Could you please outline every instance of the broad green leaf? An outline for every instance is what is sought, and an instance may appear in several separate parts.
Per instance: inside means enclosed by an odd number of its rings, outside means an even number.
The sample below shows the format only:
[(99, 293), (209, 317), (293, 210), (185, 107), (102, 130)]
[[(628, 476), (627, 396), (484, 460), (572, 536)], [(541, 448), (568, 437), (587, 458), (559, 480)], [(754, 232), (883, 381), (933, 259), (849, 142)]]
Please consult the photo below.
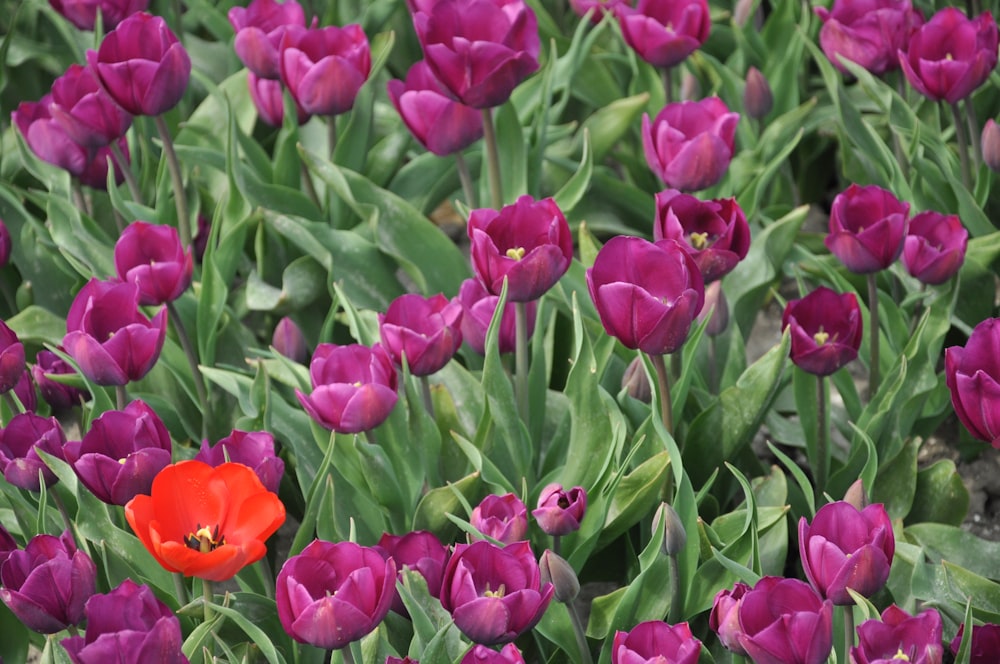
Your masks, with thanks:
[(908, 523), (934, 522), (955, 525), (960, 525), (968, 512), (969, 502), (969, 494), (952, 460), (943, 459), (918, 472), (914, 499), (912, 507), (907, 517)]

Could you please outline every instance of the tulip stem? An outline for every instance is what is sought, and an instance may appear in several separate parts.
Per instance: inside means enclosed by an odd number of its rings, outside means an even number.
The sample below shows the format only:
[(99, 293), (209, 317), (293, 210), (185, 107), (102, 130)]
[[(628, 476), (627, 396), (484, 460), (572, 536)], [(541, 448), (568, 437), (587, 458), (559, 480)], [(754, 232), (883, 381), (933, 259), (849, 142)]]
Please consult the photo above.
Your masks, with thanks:
[(670, 607), (668, 613), (667, 622), (674, 623), (680, 621), (683, 608), (683, 591), (681, 584), (678, 559), (676, 555), (669, 555), (670, 569), (671, 593)]
[(143, 204), (142, 195), (136, 179), (131, 169), (130, 162), (125, 157), (119, 146), (117, 141), (113, 141), (109, 147), (114, 161), (122, 173), (130, 193), (133, 201), (141, 205)]
[(344, 664), (355, 664), (355, 659), (354, 659), (350, 643), (347, 646), (341, 649), (342, 656)]
[(81, 184), (78, 178), (74, 177), (71, 180), (71, 192), (75, 206), (81, 211), (89, 216), (91, 212), (86, 199), (83, 193)]
[(485, 145), (487, 157), (489, 182), (492, 206), (499, 211), (503, 204), (502, 180), (500, 174), (500, 163), (498, 151), (497, 139), (494, 127), (492, 110), (490, 108), (482, 109)]
[(843, 661), (849, 662), (850, 652), (855, 640), (855, 623), (853, 610), (855, 606), (851, 605), (843, 606), (844, 642), (844, 646)]
[(650, 358), (654, 366), (657, 376), (657, 391), (659, 396), (662, 422), (667, 432), (673, 436), (672, 407), (670, 392), (669, 378), (663, 355), (659, 354), (650, 354)]
[(328, 117), (327, 126), (327, 134), (329, 159), (331, 163), (334, 163), (334, 156), (338, 140), (338, 135), (335, 114)]
[(301, 181), (307, 195), (316, 206), (318, 209), (322, 210), (322, 205), (319, 199), (318, 194), (311, 178), (310, 173), (305, 163), (300, 163), (300, 171), (301, 169), (300, 177)]
[(957, 102), (950, 105), (957, 142), (963, 183), (967, 190), (971, 188), (971, 171), (968, 152), (968, 140), (966, 136), (963, 121), (961, 117)]
[(428, 376), (421, 376), (419, 380), (421, 387), (421, 393), (425, 408), (429, 414), (432, 420), (435, 418), (435, 414), (430, 384)]
[(869, 401), (877, 394), (879, 387), (879, 333), (878, 292), (876, 273), (869, 273), (867, 278), (869, 295), (870, 325), (870, 366), (869, 389)]
[(199, 366), (199, 362), (196, 352), (177, 309), (172, 302), (166, 303), (170, 320), (173, 324), (182, 348), (191, 369), (197, 395), (202, 410), (202, 436), (207, 437), (208, 424), (211, 419), (210, 404), (205, 383)]
[(573, 601), (568, 601), (566, 605), (569, 611), (575, 635), (583, 664), (592, 664), (593, 660), (589, 644), (587, 641), (582, 621)]
[(666, 103), (669, 104), (673, 102), (673, 67), (668, 67), (664, 69), (663, 78), (663, 83)]
[(823, 495), (829, 467), (829, 430), (827, 406), (826, 376), (817, 376), (817, 447), (816, 466), (814, 470), (815, 491), (818, 497)]
[(188, 598), (186, 587), (184, 584), (184, 578), (182, 574), (178, 572), (173, 572), (172, 574), (175, 590), (179, 607), (187, 604)]
[(204, 622), (209, 622), (214, 616), (214, 610), (212, 607), (212, 602), (214, 598), (214, 592), (213, 581), (206, 579), (202, 579), (203, 593)]
[(973, 165), (977, 171), (982, 159), (981, 142), (978, 138), (982, 131), (979, 129), (974, 106), (971, 102), (971, 98), (965, 98), (964, 105), (969, 134), (969, 142), (971, 143), (973, 158)]
[(475, 192), (467, 163), (461, 153), (456, 152), (455, 155), (457, 170), (467, 205), (471, 208), (477, 207)]
[(128, 398), (126, 388), (124, 385), (117, 385), (116, 388), (116, 403), (118, 410), (124, 410), (128, 402)]
[(178, 230), (183, 247), (191, 247), (192, 238), (186, 198), (180, 165), (176, 154), (167, 124), (162, 115), (156, 115), (154, 119), (162, 144), (171, 178), (177, 215)]
[(529, 420), (530, 406), (528, 391), (529, 384), (528, 377), (528, 341), (527, 302), (515, 302), (515, 389), (518, 412), (522, 420), (530, 430)]
[(13, 414), (20, 414), (25, 412), (26, 410), (23, 404), (17, 396), (13, 388), (4, 393), (4, 397), (8, 404)]
[(69, 532), (74, 532), (72, 519), (71, 520), (64, 502), (62, 500), (56, 491), (52, 489), (49, 493), (52, 497), (63, 520), (65, 529)]

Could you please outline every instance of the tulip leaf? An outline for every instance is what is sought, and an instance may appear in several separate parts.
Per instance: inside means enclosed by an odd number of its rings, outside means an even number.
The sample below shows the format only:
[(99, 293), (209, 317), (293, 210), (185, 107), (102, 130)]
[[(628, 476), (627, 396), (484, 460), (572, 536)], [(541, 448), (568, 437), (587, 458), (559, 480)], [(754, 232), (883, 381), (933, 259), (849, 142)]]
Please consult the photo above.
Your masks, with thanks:
[(960, 525), (968, 512), (969, 502), (969, 493), (956, 470), (954, 462), (948, 459), (943, 459), (918, 472), (914, 500), (906, 521), (913, 523), (934, 522), (955, 525)]
[(65, 319), (59, 317), (42, 307), (34, 305), (30, 305), (11, 317), (7, 318), (5, 322), (17, 335), (22, 342), (32, 342), (40, 344), (60, 345), (66, 333), (66, 324)]
[(960, 527), (939, 523), (919, 523), (905, 527), (906, 539), (919, 543), (930, 560), (935, 563), (946, 561), (964, 568), (970, 572), (988, 578), (996, 579), (1000, 577), (996, 565), (996, 560), (1000, 559), (1000, 543), (982, 539)]
[(661, 499), (660, 494), (671, 468), (669, 452), (663, 451), (646, 460), (632, 471), (623, 477), (615, 489), (608, 507), (599, 541), (598, 548), (608, 544), (650, 512)]
[(903, 518), (910, 512), (916, 491), (917, 481), (917, 465), (919, 446), (919, 439), (910, 439), (894, 458), (880, 461), (878, 471), (875, 481), (866, 487), (871, 496), (872, 502), (884, 504), (887, 512), (892, 519)]
[[(230, 606), (222, 605), (212, 602), (212, 609), (234, 623), (250, 638), (270, 664), (281, 664), (286, 661), (277, 651), (265, 632), (247, 617), (242, 610), (238, 610)], [(242, 607), (239, 597), (240, 593), (236, 593), (237, 598), (234, 602), (235, 606)], [(259, 598), (255, 601), (264, 602), (272, 602), (263, 598)], [(271, 610), (277, 614), (276, 606)]]
[[(495, 113), (484, 111), (484, 123), (492, 116), (495, 129), (503, 198), (502, 204), (506, 205), (515, 201), (518, 197), (529, 193), (527, 171), (527, 148), (522, 126), (513, 103), (509, 101), (496, 108)], [(490, 201), (488, 197), (482, 195), (482, 201)], [(488, 207), (497, 207), (491, 202)]]
[(534, 629), (549, 641), (559, 647), (569, 657), (571, 662), (580, 663), (585, 661), (576, 638), (573, 623), (566, 605), (553, 600)]
[(4, 638), (0, 640), (0, 656), (4, 661), (15, 662), (28, 662), (29, 637), (30, 631), (10, 610), (5, 604), (0, 604), (0, 633), (4, 634)]
[(448, 517), (449, 514), (458, 514), (462, 505), (462, 500), (475, 500), (482, 493), (480, 475), (478, 470), (455, 482), (431, 489), (425, 494), (418, 504), (413, 516), (412, 530), (427, 530), (436, 534), (443, 541), (449, 541), (448, 533), (454, 530)]
[(583, 128), (583, 151), (578, 169), (574, 173), (554, 195), (555, 203), (564, 214), (568, 215), (575, 207), (583, 197), (589, 187), (593, 168), (593, 158), (589, 130)]

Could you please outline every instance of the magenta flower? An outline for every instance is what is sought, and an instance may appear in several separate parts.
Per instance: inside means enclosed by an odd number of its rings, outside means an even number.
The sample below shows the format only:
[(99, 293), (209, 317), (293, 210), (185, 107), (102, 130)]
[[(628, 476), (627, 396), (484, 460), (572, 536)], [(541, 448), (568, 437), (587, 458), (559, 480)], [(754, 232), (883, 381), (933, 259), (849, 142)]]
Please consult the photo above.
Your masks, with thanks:
[[(255, 107), (261, 120), (273, 127), (282, 127), (284, 119), (284, 86), (280, 80), (260, 78), (252, 72), (248, 72), (247, 82), (251, 100)], [(298, 125), (304, 124), (311, 116), (303, 110), (296, 100), (295, 102)]]
[(13, 391), (27, 412), (34, 412), (37, 410), (37, 395), (35, 389), (35, 385), (32, 376), (32, 372), (26, 369), (22, 374), (16, 385), (14, 386)]
[(483, 136), (482, 112), (455, 101), (434, 76), (426, 62), (422, 60), (412, 66), (408, 72), (405, 81), (395, 79), (388, 81), (387, 88), (389, 97), (406, 126), (421, 145), (439, 157), (462, 151)]
[(674, 240), (662, 240), (654, 244), (638, 237), (617, 236), (608, 241), (601, 249), (586, 276), (590, 294), (606, 331), (629, 348), (641, 350), (654, 356), (674, 352), (683, 344), (689, 333), (692, 322), (703, 306), (704, 288), (701, 273), (691, 256)]
[(122, 137), (131, 125), (132, 117), (104, 92), (90, 69), (74, 62), (52, 85), (49, 112), (52, 118), (60, 124), (73, 141), (85, 147), (95, 148), (110, 144)]
[(272, 336), (272, 346), (284, 356), (303, 365), (309, 357), (308, 345), (301, 329), (290, 317), (283, 317), (275, 327)]
[(12, 251), (12, 241), (9, 229), (5, 223), (0, 219), (0, 268), (6, 266), (10, 260)]
[(600, 22), (606, 13), (610, 13), (616, 16), (621, 9), (627, 6), (626, 0), (569, 0), (570, 6), (578, 16), (583, 17), (592, 9), (595, 10), (591, 17), (591, 21), (596, 24)]
[(499, 652), (493, 649), (483, 645), (476, 645), (470, 650), (465, 655), (459, 664), (525, 664), (525, 661), (521, 653), (513, 643), (508, 643)]
[(804, 371), (820, 376), (830, 375), (857, 357), (863, 333), (863, 324), (856, 296), (852, 293), (839, 294), (821, 285), (802, 299), (788, 301), (782, 317), (782, 329), (790, 328), (791, 338), (791, 360)]
[(18, 550), (18, 546), (16, 541), (7, 529), (0, 522), (0, 567), (1, 569), (4, 563), (12, 552)]
[(826, 246), (851, 272), (862, 274), (876, 272), (888, 268), (901, 254), (908, 226), (909, 204), (899, 201), (893, 194), (875, 185), (861, 186), (854, 184), (836, 196), (833, 202), (829, 219), (829, 233), (824, 241)]
[(708, 37), (711, 27), (711, 19), (707, 0), (691, 0), (684, 2), (657, 0), (640, 0), (633, 10), (626, 4), (619, 6), (616, 11), (625, 41), (635, 50), (638, 55), (655, 67), (668, 68), (679, 64), (702, 45)]
[[(1000, 652), (1000, 625), (992, 624), (974, 625), (972, 629), (970, 656), (970, 664), (993, 664), (997, 653)], [(964, 622), (960, 627), (956, 636), (950, 644), (950, 652), (956, 656), (964, 634)]]
[(952, 105), (969, 96), (988, 79), (997, 62), (998, 28), (990, 12), (985, 12), (975, 19), (969, 19), (956, 7), (944, 7), (912, 35), (907, 49), (898, 51), (899, 60), (904, 74), (911, 85), (921, 94), (935, 101), (945, 100)]
[(902, 261), (908, 272), (923, 283), (931, 285), (942, 284), (956, 274), (963, 264), (968, 241), (968, 233), (957, 215), (946, 215), (932, 211), (925, 211), (915, 216), (910, 220), (908, 233), (904, 240)]
[(26, 368), (25, 352), (23, 344), (19, 339), (16, 333), (0, 319), (0, 393), (5, 393), (13, 389), (20, 379)]
[(104, 31), (113, 30), (122, 20), (135, 13), (145, 11), (148, 5), (149, 0), (49, 0), (50, 5), (60, 14), (76, 27), (81, 30), (93, 31), (95, 27), (98, 13), (100, 13)]
[[(434, 534), (428, 531), (413, 531), (400, 536), (384, 533), (376, 546), (385, 558), (392, 558), (396, 564), (399, 576), (401, 580), (403, 568), (407, 567), (420, 573), (427, 583), (429, 595), (439, 598), (444, 568), (449, 556), (449, 551)], [(402, 615), (408, 615), (397, 588), (393, 596), (392, 610)]]
[(866, 597), (870, 597), (886, 584), (896, 545), (891, 522), (883, 504), (872, 504), (861, 510), (844, 501), (836, 501), (823, 506), (816, 513), (811, 524), (803, 516), (799, 523), (799, 552), (806, 576), (817, 591), (836, 605), (853, 605), (854, 601), (848, 592), (849, 588)]
[(486, 208), (473, 210), (469, 218), (468, 229), (473, 267), (477, 276), (491, 294), (500, 295), (505, 277), (508, 282), (507, 299), (512, 302), (529, 302), (537, 299), (553, 286), (568, 269), (572, 260), (573, 246), (570, 228), (561, 210), (551, 198), (536, 201), (531, 196), (523, 195), (514, 204), (505, 206), (499, 211)]
[(711, 337), (719, 336), (726, 330), (729, 320), (729, 305), (722, 287), (721, 281), (715, 281), (705, 286), (705, 299), (703, 307), (696, 319), (700, 324), (707, 316), (711, 317), (705, 329), (705, 334)]
[(385, 313), (378, 316), (380, 333), (382, 344), (397, 366), (401, 367), (404, 355), (411, 374), (417, 376), (431, 375), (444, 367), (456, 353), (462, 342), (461, 322), (462, 318), (462, 304), (456, 299), (450, 300), (440, 293), (428, 298), (418, 294), (405, 294), (392, 301)]
[(751, 65), (747, 71), (743, 95), (744, 110), (749, 118), (762, 119), (773, 109), (773, 93), (768, 81), (760, 70)]
[(134, 400), (122, 411), (107, 411), (92, 422), (91, 427), (80, 441), (70, 441), (65, 445), (66, 460), (73, 468), (80, 480), (94, 495), (105, 503), (123, 506), (138, 494), (149, 494), (155, 476), (171, 462), (172, 443), (167, 429), (154, 410), (141, 400)]
[(479, 532), (496, 540), (505, 545), (526, 539), (528, 526), (526, 505), (514, 494), (508, 493), (503, 495), (491, 494), (485, 497), (473, 511), (470, 517), (470, 522)]
[[(461, 324), (461, 330), (463, 338), (471, 348), (481, 355), (485, 353), (486, 338), (489, 326), (499, 301), (499, 297), (489, 293), (477, 279), (467, 279), (462, 284), (459, 291), (458, 299), (464, 309)], [(508, 300), (501, 316), (500, 328), (498, 334), (498, 347), (501, 354), (514, 352), (516, 347), (515, 312), (515, 304)], [(536, 321), (537, 301), (527, 302), (527, 315), (528, 335), (531, 335)]]
[(740, 642), (739, 637), (742, 632), (739, 621), (739, 611), (743, 596), (751, 589), (746, 583), (736, 582), (733, 588), (720, 590), (715, 596), (712, 609), (709, 618), (709, 627), (717, 634), (722, 645), (735, 654), (745, 656), (747, 654)]
[(935, 609), (928, 609), (914, 617), (895, 605), (891, 605), (881, 614), (881, 620), (866, 620), (857, 627), (859, 645), (851, 648), (851, 661), (857, 664), (880, 664), (900, 661), (912, 664), (940, 664), (943, 656), (942, 637), (942, 622), (940, 614)]
[(656, 218), (654, 222), (653, 235), (655, 240), (668, 239), (677, 240), (684, 249), (690, 253), (701, 271), (703, 279), (706, 284), (720, 279), (731, 271), (747, 254), (750, 244), (750, 229), (744, 213), (734, 198), (703, 201), (675, 190), (669, 189), (656, 194)]
[(67, 530), (60, 538), (44, 534), (33, 537), (24, 549), (12, 551), (0, 569), (0, 598), (21, 622), (30, 629), (45, 634), (52, 634), (83, 621), (85, 602), (94, 594), (96, 585), (96, 565), (84, 552), (78, 550), (70, 534)]
[(64, 450), (66, 439), (59, 423), (54, 417), (45, 418), (32, 412), (16, 414), (0, 432), (0, 471), (6, 481), (15, 486), (31, 491), (39, 492), (40, 488), (39, 471), (46, 486), (52, 486), (57, 480), (56, 476), (37, 454), (37, 449), (59, 459), (65, 459)]
[(698, 661), (702, 644), (692, 633), (687, 622), (670, 625), (661, 621), (647, 621), (637, 624), (630, 632), (616, 631), (611, 656), (611, 664), (633, 664), (667, 662), (674, 664), (694, 664)]
[(981, 149), (984, 163), (994, 172), (1000, 172), (1000, 127), (993, 118), (989, 118), (984, 125), (980, 139)]
[(76, 362), (83, 374), (98, 385), (122, 385), (141, 378), (149, 372), (157, 360), (164, 343), (167, 324), (167, 309), (161, 309), (151, 321), (139, 311), (139, 290), (135, 284), (99, 281), (95, 278), (88, 282), (77, 294), (67, 315), (67, 333), (63, 341), (66, 351)]
[(361, 87), (367, 80), (371, 66), (370, 45), (360, 25), (352, 24), (342, 27), (308, 28), (288, 27), (281, 41), (280, 52), (280, 67), (281, 79), (299, 106), (308, 114), (321, 115), (339, 115), (350, 110)]
[(972, 436), (1000, 448), (1000, 355), (996, 352), (1000, 339), (1000, 319), (992, 318), (981, 322), (974, 328), (965, 346), (952, 346), (945, 350), (945, 377), (955, 412)]
[(396, 578), (396, 564), (391, 558), (387, 560), (374, 548), (360, 546), (352, 542), (332, 543), (315, 539), (299, 554), (288, 559), (279, 573), (276, 582), (276, 600), (279, 619), (286, 632), (298, 642), (329, 650), (343, 648), (374, 630), (388, 613), (394, 593)]
[(435, 2), (414, 3), (413, 23), (427, 63), (434, 75), (456, 100), (477, 109), (486, 109), (501, 105), (509, 98), (514, 88), (537, 69), (540, 43), (535, 12), (522, 0), (439, 0)]
[(300, 403), (313, 419), (326, 428), (342, 433), (357, 433), (375, 428), (389, 416), (397, 401), (397, 375), (390, 358), (380, 344), (370, 347), (356, 344), (341, 346), (322, 342), (317, 346), (310, 364), (310, 374), (313, 390), (308, 396), (296, 389), (296, 395)]
[(560, 484), (552, 483), (544, 487), (539, 496), (536, 509), (531, 512), (542, 531), (551, 536), (563, 536), (578, 530), (586, 511), (587, 505), (587, 494), (583, 487), (576, 486), (568, 490), (564, 489)]
[(77, 374), (76, 369), (53, 352), (46, 350), (41, 350), (37, 352), (35, 364), (31, 368), (32, 376), (40, 391), (43, 398), (54, 411), (66, 410), (91, 398), (88, 391), (58, 382), (49, 377), (50, 375), (71, 374)]
[(105, 36), (97, 51), (87, 51), (87, 62), (103, 88), (120, 106), (133, 115), (157, 116), (177, 105), (187, 88), (191, 70), (190, 57), (162, 17), (142, 12), (134, 14), (122, 21), (115, 30)]
[(725, 173), (733, 156), (735, 135), (739, 114), (730, 111), (723, 101), (715, 96), (697, 101), (686, 101), (667, 104), (651, 122), (647, 113), (643, 115), (642, 132), (645, 157), (650, 169), (671, 188), (689, 192), (704, 189), (718, 183)]
[(227, 462), (241, 463), (253, 469), (265, 488), (273, 493), (277, 493), (284, 471), (284, 461), (275, 454), (275, 443), (273, 435), (267, 431), (249, 432), (234, 429), (229, 436), (221, 439), (214, 446), (210, 446), (207, 440), (203, 440), (199, 452), (195, 455), (194, 459), (215, 467)]
[(753, 588), (743, 596), (739, 609), (740, 634), (738, 638), (746, 653), (754, 662), (772, 664), (825, 664), (832, 649), (832, 620), (833, 604), (828, 600), (824, 600), (807, 584), (799, 580), (768, 576), (761, 578)]
[[(280, 59), (279, 50), (282, 39), (289, 26), (306, 27), (305, 14), (300, 4), (294, 0), (279, 2), (275, 0), (254, 0), (246, 7), (235, 6), (228, 11), (228, 19), (236, 33), (234, 48), (238, 57), (254, 76), (263, 79), (277, 80), (280, 76)], [(280, 123), (270, 123), (280, 127)]]
[(842, 72), (847, 72), (839, 58), (852, 61), (877, 76), (899, 67), (898, 51), (906, 49), (911, 35), (924, 22), (921, 13), (913, 9), (911, 0), (835, 0), (831, 9), (817, 6), (813, 9), (823, 22), (819, 37), (820, 45), (831, 63)]
[(12, 122), (17, 128), (31, 151), (41, 160), (59, 167), (78, 177), (85, 172), (92, 157), (92, 151), (74, 141), (64, 127), (52, 117), (50, 111), (52, 95), (47, 93), (39, 102), (21, 102), (12, 114)]
[(160, 305), (178, 299), (191, 283), (193, 268), (193, 258), (190, 246), (186, 249), (181, 243), (177, 229), (171, 226), (153, 224), (142, 221), (134, 221), (125, 228), (114, 247), (114, 259), (117, 275), (122, 281), (134, 283), (139, 291), (139, 305)]
[(483, 539), (468, 545), (458, 543), (445, 568), (440, 599), (443, 607), (449, 612), (460, 631), (473, 642), (484, 645), (496, 645), (510, 642), (536, 625), (548, 607), (554, 592), (552, 584), (541, 585), (539, 567), (528, 542), (516, 542), (502, 548)]

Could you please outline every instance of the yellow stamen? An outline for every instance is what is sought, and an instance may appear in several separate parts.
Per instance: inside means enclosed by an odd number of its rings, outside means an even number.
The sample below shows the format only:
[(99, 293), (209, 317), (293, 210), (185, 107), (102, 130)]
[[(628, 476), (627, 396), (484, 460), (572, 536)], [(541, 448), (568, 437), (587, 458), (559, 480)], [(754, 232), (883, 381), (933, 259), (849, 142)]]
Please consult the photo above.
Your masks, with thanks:
[(504, 597), (505, 593), (505, 584), (501, 584), (497, 590), (491, 590), (488, 586), (484, 593), (484, 597), (493, 597), (500, 598)]
[(900, 647), (895, 655), (893, 655), (892, 659), (895, 660), (907, 661), (907, 662), (911, 661), (909, 657), (904, 653)]
[(506, 250), (506, 256), (511, 259), (519, 261), (524, 257), (526, 252), (523, 247), (517, 247)]
[(705, 248), (708, 244), (708, 233), (704, 232), (702, 233), (692, 232), (689, 236), (690, 243), (693, 248), (700, 250)]
[(814, 339), (819, 346), (824, 345), (829, 339), (830, 335), (826, 332), (821, 327), (819, 331), (814, 334)]

